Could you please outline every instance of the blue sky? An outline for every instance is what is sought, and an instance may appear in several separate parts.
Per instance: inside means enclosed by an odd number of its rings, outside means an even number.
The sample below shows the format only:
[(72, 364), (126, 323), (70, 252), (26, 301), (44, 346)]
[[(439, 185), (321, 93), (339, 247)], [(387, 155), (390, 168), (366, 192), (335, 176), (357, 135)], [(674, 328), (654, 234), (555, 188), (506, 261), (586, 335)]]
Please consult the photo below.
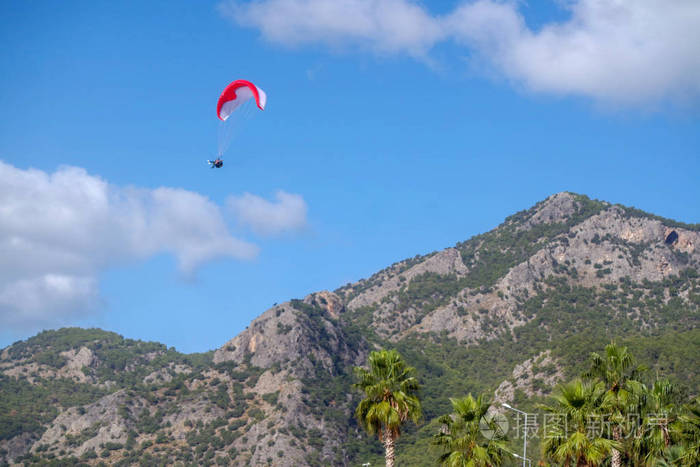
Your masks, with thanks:
[[(497, 226), (505, 217), (559, 191), (572, 191), (691, 223), (700, 222), (700, 60), (691, 46), (700, 42), (700, 12), (696, 3), (679, 1), (675, 7), (659, 9), (655, 1), (617, 2), (615, 7), (590, 0), (562, 2), (414, 2), (406, 0), (259, 0), (251, 2), (4, 2), (0, 10), (0, 226), (0, 347), (60, 325), (96, 326), (134, 338), (159, 341), (186, 352), (211, 350), (233, 337), (272, 304), (357, 280), (399, 260), (450, 246)], [(226, 83), (239, 78), (249, 79), (268, 92), (268, 107), (245, 123), (225, 157), (225, 168), (211, 171), (204, 163), (217, 149), (216, 99)], [(639, 25), (644, 14), (655, 19)]]

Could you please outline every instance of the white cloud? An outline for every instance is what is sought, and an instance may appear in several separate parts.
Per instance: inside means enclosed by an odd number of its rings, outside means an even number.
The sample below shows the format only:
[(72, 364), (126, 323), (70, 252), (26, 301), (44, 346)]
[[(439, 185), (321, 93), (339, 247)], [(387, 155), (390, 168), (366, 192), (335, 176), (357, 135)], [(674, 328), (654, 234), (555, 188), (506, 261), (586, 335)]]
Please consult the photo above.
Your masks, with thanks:
[(18, 327), (22, 328), (33, 325), (57, 323), (63, 317), (80, 314), (95, 307), (99, 302), (97, 290), (97, 282), (94, 277), (53, 274), (48, 273), (23, 279), (21, 278), (0, 284), (0, 325), (5, 329)]
[(483, 1), (465, 5), (457, 9), (450, 18), (449, 27), (457, 40), (477, 51), (479, 55), (508, 77), (517, 81), (534, 91), (589, 96), (603, 102), (624, 103), (650, 102), (667, 97), (680, 99), (700, 97), (700, 2), (692, 0), (581, 0), (570, 4), (571, 17), (567, 22), (548, 24), (536, 32), (527, 28), (515, 5)]
[(467, 48), (480, 64), (535, 92), (586, 96), (601, 102), (629, 104), (643, 104), (670, 97), (680, 101), (695, 100), (700, 96), (700, 0), (571, 0), (563, 3), (569, 10), (570, 16), (566, 21), (549, 23), (535, 31), (527, 26), (516, 1), (479, 0), (462, 2), (450, 12), (440, 16), (432, 15), (418, 3), (407, 0), (255, 0), (247, 2), (232, 0), (223, 4), (222, 10), (239, 24), (259, 29), (265, 40), (288, 45), (317, 43), (335, 46), (360, 46), (379, 53), (399, 53), (425, 58), (433, 46), (448, 39)]
[(32, 326), (62, 322), (68, 316), (88, 311), (99, 302), (97, 274), (107, 267), (142, 259), (164, 252), (174, 255), (181, 271), (186, 274), (193, 273), (197, 267), (214, 258), (248, 259), (257, 256), (257, 246), (231, 236), (220, 207), (200, 194), (176, 188), (141, 189), (117, 187), (76, 167), (62, 168), (51, 174), (35, 169), (22, 170), (0, 161), (0, 327)]
[(277, 202), (271, 202), (252, 194), (248, 193), (238, 197), (232, 195), (227, 201), (229, 206), (241, 223), (248, 226), (258, 233), (269, 235), (301, 230), (307, 225), (307, 206), (303, 198), (299, 195), (278, 191), (275, 196)]
[(258, 0), (249, 2), (232, 1), (221, 4), (221, 11), (239, 24), (259, 29), (268, 41), (290, 46), (314, 43), (325, 43), (336, 47), (359, 46), (381, 53), (406, 53), (413, 56), (423, 56), (443, 34), (440, 27), (420, 5), (408, 0)]

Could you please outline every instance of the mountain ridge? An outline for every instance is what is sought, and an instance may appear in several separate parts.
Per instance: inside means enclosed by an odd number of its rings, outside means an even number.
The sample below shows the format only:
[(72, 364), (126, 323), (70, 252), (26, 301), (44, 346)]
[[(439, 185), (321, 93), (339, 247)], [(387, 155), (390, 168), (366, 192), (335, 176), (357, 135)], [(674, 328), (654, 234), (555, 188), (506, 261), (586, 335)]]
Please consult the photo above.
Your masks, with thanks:
[[(145, 459), (153, 462), (246, 465), (348, 465), (360, 459), (378, 459), (380, 445), (361, 431), (351, 416), (358, 396), (352, 389), (351, 367), (363, 364), (370, 349), (395, 346), (423, 376), (426, 425), (407, 430), (399, 445), (399, 455), (409, 456), (411, 465), (427, 465), (426, 443), (433, 425), (429, 421), (449, 408), (448, 397), (473, 392), (494, 392), (497, 401), (528, 404), (551, 392), (552, 386), (577, 370), (586, 354), (605, 341), (616, 338), (640, 349), (656, 349), (652, 368), (669, 369), (696, 391), (700, 377), (691, 363), (698, 361), (700, 290), (700, 225), (682, 223), (564, 191), (509, 217), (498, 227), (448, 248), (395, 263), (363, 280), (273, 306), (252, 321), (246, 329), (219, 348), (204, 354), (183, 355), (161, 344), (137, 342), (98, 330), (48, 331), (0, 351), (0, 394), (35, 394), (38, 414), (24, 407), (0, 418), (0, 463), (70, 458), (89, 465), (104, 462), (126, 465)], [(44, 394), (47, 387), (59, 388), (53, 398)], [(691, 365), (675, 362), (685, 355)]]

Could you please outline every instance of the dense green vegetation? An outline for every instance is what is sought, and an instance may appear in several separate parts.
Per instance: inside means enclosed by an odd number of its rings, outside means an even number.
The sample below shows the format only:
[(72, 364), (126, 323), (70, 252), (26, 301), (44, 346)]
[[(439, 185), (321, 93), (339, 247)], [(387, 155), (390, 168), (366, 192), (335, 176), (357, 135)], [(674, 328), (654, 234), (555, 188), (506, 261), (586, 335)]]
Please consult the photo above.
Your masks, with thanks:
[[(356, 434), (344, 448), (344, 452), (338, 449), (335, 453), (334, 463), (342, 463), (343, 459), (349, 457), (358, 458), (377, 453), (380, 449), (356, 438), (362, 430), (351, 414), (351, 408), (360, 398), (355, 394), (348, 400), (348, 387), (353, 383), (352, 366), (348, 363), (352, 353), (365, 347), (360, 328), (351, 326), (343, 327), (344, 332), (338, 335), (330, 336), (328, 323), (339, 323), (323, 309), (317, 305), (312, 305), (299, 300), (292, 300), (291, 305), (297, 312), (308, 336), (324, 350), (331, 360), (330, 365), (312, 355), (307, 356), (314, 370), (303, 378), (302, 400), (310, 409), (313, 414), (322, 419), (338, 432), (348, 432)], [(293, 432), (300, 442), (309, 445), (323, 445), (322, 433), (317, 430), (311, 430), (301, 427)], [(320, 466), (325, 465), (323, 460), (317, 457), (306, 459), (308, 466)]]
[[(68, 359), (60, 353), (85, 347), (93, 353), (97, 363), (94, 368), (83, 368), (83, 373), (93, 379), (83, 384), (67, 377), (43, 377), (39, 371), (23, 371), (17, 379), (0, 374), (0, 440), (11, 438), (20, 433), (40, 434), (45, 428), (45, 424), (53, 420), (60, 410), (90, 404), (106, 394), (127, 388), (147, 398), (152, 400), (151, 388), (144, 385), (143, 380), (145, 376), (172, 363), (191, 366), (196, 372), (206, 368), (211, 363), (211, 353), (184, 355), (162, 344), (125, 339), (117, 334), (96, 329), (67, 328), (54, 331), (45, 331), (25, 341), (17, 342), (7, 349), (9, 355), (18, 366), (24, 361), (33, 361), (50, 369), (61, 370)], [(175, 387), (184, 380), (182, 374), (171, 386)]]
[(637, 365), (633, 356), (626, 347), (611, 343), (605, 347), (605, 353), (591, 353), (590, 367), (579, 379), (560, 385), (552, 398), (552, 404), (542, 407), (551, 415), (549, 424), (543, 426), (539, 434), (543, 438), (542, 453), (545, 458), (558, 463), (597, 466), (609, 461), (611, 466), (630, 465), (649, 466), (664, 465), (695, 466), (699, 457), (697, 447), (700, 441), (700, 432), (696, 432), (695, 409), (698, 399), (688, 400), (671, 381), (657, 374), (653, 377), (646, 376), (646, 366)]
[(489, 415), (490, 404), (483, 395), (474, 398), (470, 393), (466, 397), (450, 399), (452, 406), (452, 413), (443, 415), (438, 420), (441, 426), (432, 439), (432, 444), (438, 448), (440, 453), (438, 460), (439, 464), (446, 467), (461, 466), (484, 466), (501, 465), (503, 461), (509, 454), (506, 450), (506, 435), (494, 417)]
[[(433, 420), (450, 409), (450, 398), (469, 394), (491, 393), (504, 380), (509, 379), (514, 366), (547, 350), (558, 363), (557, 368), (542, 368), (543, 372), (561, 370), (565, 377), (572, 377), (584, 371), (589, 353), (603, 347), (613, 339), (627, 346), (650, 366), (651, 370), (668, 376), (682, 394), (695, 394), (700, 386), (700, 374), (697, 370), (698, 352), (700, 348), (700, 310), (695, 296), (699, 291), (697, 270), (685, 269), (677, 276), (670, 276), (659, 282), (634, 283), (625, 277), (616, 284), (589, 288), (569, 285), (571, 274), (566, 270), (545, 280), (537, 294), (521, 301), (517, 311), (531, 321), (511, 332), (504, 332), (497, 322), (490, 324), (498, 335), (493, 339), (469, 347), (443, 335), (413, 335), (394, 343), (373, 337), (380, 346), (396, 348), (417, 369), (420, 381), (424, 382), (422, 392), (423, 408), (426, 420)], [(408, 465), (430, 465), (429, 442), (435, 430), (431, 423), (418, 428), (409, 427), (398, 443), (398, 463)], [(419, 303), (419, 297), (449, 297), (453, 285), (440, 285), (439, 276), (426, 275), (424, 279), (432, 284), (425, 294), (413, 297)], [(531, 397), (521, 391), (516, 391), (514, 403), (532, 410), (541, 399)], [(542, 380), (534, 379), (530, 390), (551, 391), (551, 387), (542, 386)], [(368, 319), (355, 312), (356, 323), (370, 323)], [(690, 300), (678, 300), (678, 294), (687, 294)]]
[[(523, 401), (516, 406), (526, 410), (535, 421), (531, 426), (529, 458), (552, 461), (560, 465), (576, 465), (601, 466), (612, 461), (612, 465), (664, 465), (695, 466), (700, 458), (700, 398), (690, 396), (676, 384), (658, 372), (652, 374), (645, 365), (638, 365), (626, 346), (608, 344), (602, 356), (593, 351), (586, 360), (587, 370), (573, 380), (560, 384), (546, 404), (533, 405)], [(513, 453), (518, 451), (521, 432), (495, 422), (493, 416), (487, 416), (491, 398), (483, 394), (476, 398), (469, 394), (465, 397), (449, 398), (451, 406), (447, 406), (409, 439), (397, 444), (398, 463), (402, 465), (432, 465), (437, 464), (453, 466), (476, 465), (490, 466), (513, 465), (517, 460)], [(505, 443), (509, 433), (517, 443)], [(380, 462), (380, 456), (374, 456), (373, 461)], [(698, 361), (692, 360), (686, 364), (693, 365)]]

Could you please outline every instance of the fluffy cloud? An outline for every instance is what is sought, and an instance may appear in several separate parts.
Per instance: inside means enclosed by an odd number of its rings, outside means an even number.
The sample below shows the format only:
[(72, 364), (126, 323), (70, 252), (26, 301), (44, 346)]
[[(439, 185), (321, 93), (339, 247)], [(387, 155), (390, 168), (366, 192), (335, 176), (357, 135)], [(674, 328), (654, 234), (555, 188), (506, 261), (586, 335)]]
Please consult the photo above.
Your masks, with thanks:
[(407, 0), (262, 0), (245, 3), (234, 1), (221, 4), (222, 12), (242, 25), (259, 29), (265, 38), (273, 42), (288, 45), (298, 45), (317, 42), (327, 43), (334, 46), (359, 45), (381, 53), (401, 52), (417, 56), (423, 55), (443, 34), (439, 25), (426, 12), (423, 8)]
[(277, 202), (271, 202), (250, 193), (246, 193), (240, 197), (230, 196), (227, 203), (239, 221), (248, 226), (258, 233), (268, 235), (276, 234), (303, 229), (307, 223), (307, 205), (301, 196), (287, 193), (283, 191), (278, 191), (275, 196)]
[(417, 3), (407, 0), (255, 0), (248, 2), (234, 0), (223, 4), (222, 10), (239, 24), (259, 29), (265, 40), (283, 44), (323, 43), (333, 45), (359, 45), (381, 53), (400, 53), (423, 57), (439, 42), (448, 40), (466, 47), (479, 63), (534, 92), (587, 96), (602, 102), (642, 104), (670, 97), (683, 101), (700, 97), (700, 54), (696, 52), (700, 39), (700, 2), (692, 0), (572, 0), (562, 3), (570, 12), (568, 20), (546, 24), (537, 30), (529, 29), (515, 1), (482, 0), (463, 2), (445, 15), (432, 15)]
[(700, 55), (696, 46), (700, 43), (700, 2), (692, 0), (581, 0), (570, 3), (571, 17), (567, 22), (546, 25), (537, 32), (528, 29), (513, 4), (500, 4), (490, 1), (481, 1), (461, 6), (451, 16), (448, 24), (451, 34), (459, 41), (475, 50), (498, 70), (534, 91), (590, 96), (604, 102), (634, 103), (647, 102), (666, 97), (683, 98), (700, 96)]
[(63, 317), (80, 314), (95, 307), (99, 302), (96, 279), (91, 276), (46, 273), (28, 278), (22, 278), (0, 283), (0, 324), (4, 329), (21, 328), (34, 325), (42, 325), (60, 322)]
[[(76, 167), (64, 167), (51, 174), (35, 169), (22, 170), (0, 161), (0, 327), (34, 326), (62, 322), (67, 316), (89, 311), (99, 304), (98, 273), (108, 267), (144, 259), (162, 252), (174, 255), (181, 273), (190, 274), (204, 263), (215, 258), (251, 259), (258, 254), (258, 246), (231, 236), (222, 208), (200, 194), (176, 188), (145, 189), (117, 187)], [(256, 206), (243, 203), (246, 219), (255, 219), (264, 226), (266, 221), (283, 231), (285, 219), (282, 212), (261, 204), (262, 212), (256, 212)], [(284, 194), (281, 210), (288, 205), (296, 213), (290, 218), (294, 227), (305, 222), (306, 205), (300, 196)], [(303, 208), (303, 218), (299, 217), (299, 202)]]

